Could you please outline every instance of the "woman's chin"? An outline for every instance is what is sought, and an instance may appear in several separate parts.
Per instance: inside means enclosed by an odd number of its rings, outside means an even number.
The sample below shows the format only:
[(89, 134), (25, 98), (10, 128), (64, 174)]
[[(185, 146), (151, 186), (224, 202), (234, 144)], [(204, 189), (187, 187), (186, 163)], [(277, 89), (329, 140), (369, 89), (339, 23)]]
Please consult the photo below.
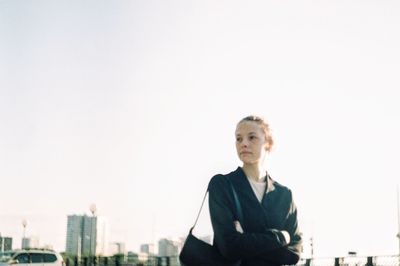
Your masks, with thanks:
[(242, 163), (245, 165), (251, 165), (255, 163), (253, 160), (245, 159), (241, 159)]

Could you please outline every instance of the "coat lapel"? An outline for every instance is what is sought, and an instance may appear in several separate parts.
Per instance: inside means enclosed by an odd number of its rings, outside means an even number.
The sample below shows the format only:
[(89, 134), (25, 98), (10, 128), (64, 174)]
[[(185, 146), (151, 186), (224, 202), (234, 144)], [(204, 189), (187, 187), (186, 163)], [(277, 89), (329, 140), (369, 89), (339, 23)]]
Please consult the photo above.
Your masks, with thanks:
[(243, 213), (244, 219), (244, 224), (243, 229), (255, 232), (262, 232), (266, 225), (266, 214), (262, 204), (258, 200), (245, 174), (239, 166), (235, 171), (231, 173), (231, 181), (238, 195), (239, 200), (242, 206)]
[(233, 173), (235, 174), (232, 177), (232, 182), (237, 190), (239, 195), (239, 197), (243, 197), (243, 200), (250, 202), (254, 205), (260, 205), (256, 196), (253, 191), (249, 182), (242, 168), (238, 167)]
[(231, 173), (230, 179), (237, 193), (243, 209), (246, 211), (246, 208), (251, 208), (251, 217), (246, 217), (246, 214), (244, 214), (247, 226), (261, 226), (262, 228), (269, 227), (268, 217), (269, 201), (269, 196), (273, 196), (275, 188), (274, 182), (267, 173), (267, 185), (266, 192), (263, 198), (261, 204), (258, 200), (242, 168), (238, 167), (235, 171)]

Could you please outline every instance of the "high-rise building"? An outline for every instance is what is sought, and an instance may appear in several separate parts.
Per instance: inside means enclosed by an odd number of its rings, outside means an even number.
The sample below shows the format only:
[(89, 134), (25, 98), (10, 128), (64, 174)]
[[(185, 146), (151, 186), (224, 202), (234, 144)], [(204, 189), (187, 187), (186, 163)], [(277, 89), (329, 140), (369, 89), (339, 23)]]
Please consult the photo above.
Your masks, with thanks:
[(168, 239), (162, 238), (164, 239), (160, 239), (158, 243), (158, 255), (162, 257), (167, 257), (178, 256), (179, 254), (179, 250), (178, 243), (175, 241)]
[(81, 254), (84, 256), (90, 255), (94, 255), (96, 254), (97, 232), (96, 228), (97, 226), (97, 217), (95, 216), (88, 216), (84, 215), (83, 217), (82, 215), (82, 225), (81, 246)]
[(23, 249), (35, 248), (39, 248), (39, 238), (36, 236), (32, 236), (30, 237), (24, 237), (22, 238), (21, 247)]
[(107, 250), (107, 224), (104, 218), (96, 216), (78, 215), (68, 215), (67, 228), (66, 253), (73, 255), (83, 256), (94, 255), (108, 255)]
[(154, 249), (154, 244), (142, 244), (140, 247), (140, 252), (142, 253), (151, 254), (149, 255), (155, 254)]
[(0, 234), (0, 252), (2, 252), (12, 250), (12, 238), (10, 237), (2, 237)]
[(83, 221), (82, 216), (74, 215), (70, 215), (68, 216), (67, 225), (66, 247), (66, 253), (73, 255), (77, 255), (80, 256), (81, 254), (82, 231), (82, 227)]
[(97, 225), (96, 230), (97, 228), (96, 236), (97, 234), (96, 243), (96, 254), (105, 256), (109, 255), (108, 246), (109, 246), (109, 242), (108, 223), (106, 218), (104, 217), (98, 216), (97, 219)]

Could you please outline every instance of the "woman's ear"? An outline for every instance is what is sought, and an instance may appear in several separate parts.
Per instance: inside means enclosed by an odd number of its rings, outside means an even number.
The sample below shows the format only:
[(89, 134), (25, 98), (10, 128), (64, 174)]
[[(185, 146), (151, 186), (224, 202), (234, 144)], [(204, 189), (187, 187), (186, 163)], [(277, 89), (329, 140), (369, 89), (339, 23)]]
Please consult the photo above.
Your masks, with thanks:
[(267, 152), (271, 151), (270, 150), (270, 145), (267, 141), (265, 144), (265, 147), (264, 147)]

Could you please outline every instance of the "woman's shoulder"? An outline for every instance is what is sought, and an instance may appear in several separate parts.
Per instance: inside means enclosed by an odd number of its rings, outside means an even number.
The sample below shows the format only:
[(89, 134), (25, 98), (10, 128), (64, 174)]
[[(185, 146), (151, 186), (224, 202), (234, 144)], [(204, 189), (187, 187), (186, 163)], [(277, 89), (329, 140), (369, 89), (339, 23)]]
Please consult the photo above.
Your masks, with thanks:
[(290, 191), (289, 187), (286, 186), (274, 180), (272, 180), (272, 182), (275, 187), (275, 188), (286, 191)]
[(269, 176), (269, 178), (271, 181), (273, 188), (279, 192), (284, 193), (290, 194), (292, 193), (290, 188), (285, 185), (282, 184), (273, 179)]
[(226, 175), (222, 174), (216, 174), (210, 179), (208, 187), (211, 188), (223, 186), (226, 184)]
[(292, 190), (288, 187), (274, 180), (272, 180), (273, 187), (272, 192), (279, 198), (280, 198), (289, 203), (293, 201), (293, 197)]
[(212, 187), (219, 187), (228, 185), (228, 182), (230, 178), (236, 174), (237, 174), (238, 169), (235, 170), (229, 173), (225, 174), (217, 174), (212, 177), (209, 183), (209, 188)]

